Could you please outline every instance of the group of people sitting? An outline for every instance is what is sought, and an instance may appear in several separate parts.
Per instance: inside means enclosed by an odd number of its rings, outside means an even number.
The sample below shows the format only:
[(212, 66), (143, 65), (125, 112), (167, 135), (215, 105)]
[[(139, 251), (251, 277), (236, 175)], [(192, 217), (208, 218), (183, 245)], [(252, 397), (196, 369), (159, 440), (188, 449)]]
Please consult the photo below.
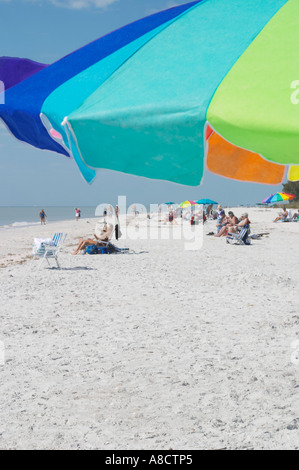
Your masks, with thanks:
[(217, 212), (217, 225), (216, 223), (217, 230), (217, 234), (213, 235), (216, 237), (221, 237), (226, 236), (233, 233), (236, 233), (242, 230), (242, 229), (250, 226), (250, 221), (248, 217), (248, 213), (243, 213), (240, 219), (231, 211), (229, 211), (227, 216), (223, 208), (219, 204)]

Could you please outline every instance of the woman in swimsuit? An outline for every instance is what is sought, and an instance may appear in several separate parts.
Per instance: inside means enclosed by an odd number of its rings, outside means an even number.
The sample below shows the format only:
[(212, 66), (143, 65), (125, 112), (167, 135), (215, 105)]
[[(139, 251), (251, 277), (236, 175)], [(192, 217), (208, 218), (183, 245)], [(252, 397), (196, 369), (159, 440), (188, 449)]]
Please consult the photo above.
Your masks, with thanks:
[(45, 221), (46, 215), (43, 209), (42, 209), (39, 214), (40, 219), (41, 221), (41, 225), (45, 225), (46, 223)]

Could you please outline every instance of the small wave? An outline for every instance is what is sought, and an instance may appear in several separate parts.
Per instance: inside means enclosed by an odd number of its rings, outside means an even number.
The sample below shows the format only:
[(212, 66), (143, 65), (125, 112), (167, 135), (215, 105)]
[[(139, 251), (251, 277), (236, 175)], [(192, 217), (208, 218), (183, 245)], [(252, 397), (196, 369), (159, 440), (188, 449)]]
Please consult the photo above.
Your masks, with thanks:
[(21, 222), (15, 222), (11, 224), (7, 225), (0, 226), (0, 229), (7, 229), (16, 228), (20, 228), (37, 225), (41, 224), (38, 222), (30, 222), (25, 221)]

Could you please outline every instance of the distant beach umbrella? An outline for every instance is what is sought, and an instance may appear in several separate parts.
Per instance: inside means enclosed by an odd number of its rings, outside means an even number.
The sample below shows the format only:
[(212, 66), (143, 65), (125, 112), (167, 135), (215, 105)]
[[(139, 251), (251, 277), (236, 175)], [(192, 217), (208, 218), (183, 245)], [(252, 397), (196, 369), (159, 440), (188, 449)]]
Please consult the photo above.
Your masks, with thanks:
[(185, 208), (190, 207), (197, 205), (197, 203), (193, 201), (188, 200), (183, 202), (180, 205), (181, 208)]
[(209, 205), (213, 204), (212, 205), (218, 204), (219, 203), (209, 199), (201, 199), (195, 202), (198, 204)]
[[(205, 167), (212, 173), (236, 180), (272, 184), (283, 182), (287, 165), (299, 165), (298, 84), (299, 0), (198, 0), (159, 12), (121, 28), (81, 48), (50, 65), (33, 63), (6, 57), (0, 58), (0, 80), (5, 86), (5, 103), (0, 105), (0, 116), (15, 137), (36, 147), (73, 157), (85, 179), (90, 182), (95, 178), (96, 170), (101, 168), (198, 187), (202, 180)], [(290, 171), (290, 177), (299, 178), (298, 171)], [(0, 91), (0, 104), (4, 100)]]
[(269, 204), (281, 202), (284, 202), (295, 199), (297, 197), (294, 195), (286, 193), (282, 193), (278, 192), (278, 193), (272, 195), (262, 201), (262, 204)]
[(177, 203), (173, 202), (168, 202), (164, 203), (164, 205), (174, 205)]

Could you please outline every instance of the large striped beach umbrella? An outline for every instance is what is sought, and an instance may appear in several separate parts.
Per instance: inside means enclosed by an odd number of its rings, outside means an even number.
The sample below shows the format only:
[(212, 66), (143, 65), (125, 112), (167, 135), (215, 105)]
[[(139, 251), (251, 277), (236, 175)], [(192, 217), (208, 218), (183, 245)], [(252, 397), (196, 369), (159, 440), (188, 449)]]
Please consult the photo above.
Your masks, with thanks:
[[(198, 0), (157, 13), (115, 31), (72, 53), (51, 65), (38, 64), (20, 59), (0, 58), (0, 76), (5, 88), (5, 103), (0, 105), (0, 117), (16, 138), (41, 149), (51, 150), (74, 158), (86, 180), (92, 181), (98, 169), (103, 168), (190, 185), (200, 185), (205, 167), (214, 173), (237, 180), (273, 184), (278, 184), (283, 181), (288, 165), (299, 165), (299, 84), (298, 80), (299, 0)], [(289, 170), (289, 178), (299, 178), (298, 169)]]
[(296, 197), (296, 196), (291, 194), (278, 192), (279, 193), (274, 194), (262, 201), (262, 204), (270, 204), (280, 202), (284, 202), (295, 199)]

